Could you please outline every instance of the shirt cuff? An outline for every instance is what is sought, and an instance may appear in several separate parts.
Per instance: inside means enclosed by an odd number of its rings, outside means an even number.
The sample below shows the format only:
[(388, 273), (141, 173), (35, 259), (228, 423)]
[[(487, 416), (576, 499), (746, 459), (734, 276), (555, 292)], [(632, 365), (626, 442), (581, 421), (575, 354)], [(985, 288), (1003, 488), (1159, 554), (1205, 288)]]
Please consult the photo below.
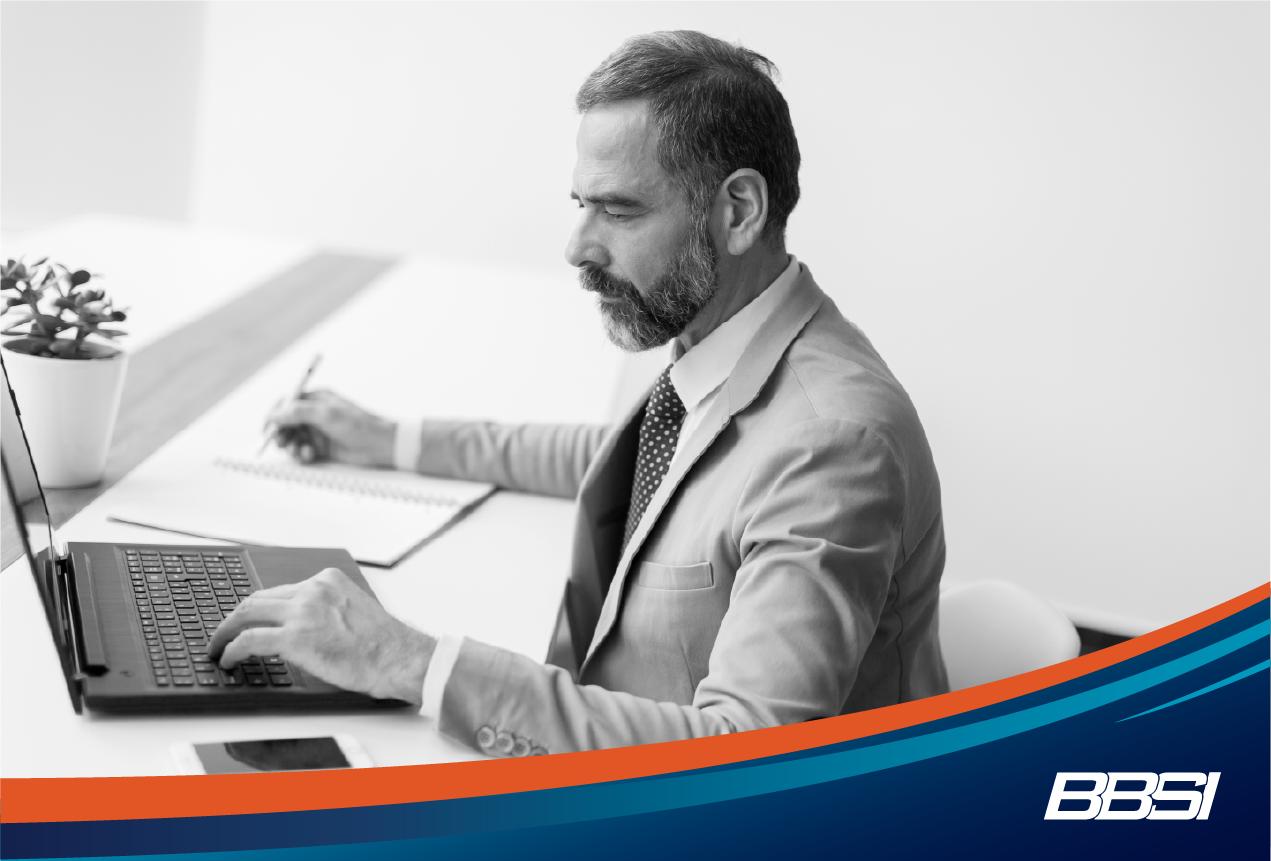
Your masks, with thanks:
[(436, 646), (425, 675), (422, 692), (422, 704), (420, 710), (421, 715), (435, 720), (439, 719), (445, 687), (457, 661), (464, 637), (446, 634), (441, 637)]
[(393, 467), (401, 471), (418, 472), (422, 444), (422, 427), (423, 423), (421, 419), (406, 419), (397, 422), (394, 440), (393, 455)]

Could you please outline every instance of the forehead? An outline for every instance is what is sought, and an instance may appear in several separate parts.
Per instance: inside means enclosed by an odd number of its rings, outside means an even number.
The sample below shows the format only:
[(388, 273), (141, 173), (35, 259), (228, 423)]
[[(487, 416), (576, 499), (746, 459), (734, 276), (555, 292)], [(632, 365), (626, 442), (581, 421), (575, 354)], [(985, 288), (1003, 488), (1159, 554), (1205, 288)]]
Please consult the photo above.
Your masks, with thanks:
[(574, 193), (580, 197), (596, 199), (617, 195), (653, 200), (664, 196), (675, 196), (675, 189), (670, 177), (657, 160), (658, 132), (647, 103), (641, 99), (596, 105), (583, 115), (577, 137), (577, 159), (574, 171)]

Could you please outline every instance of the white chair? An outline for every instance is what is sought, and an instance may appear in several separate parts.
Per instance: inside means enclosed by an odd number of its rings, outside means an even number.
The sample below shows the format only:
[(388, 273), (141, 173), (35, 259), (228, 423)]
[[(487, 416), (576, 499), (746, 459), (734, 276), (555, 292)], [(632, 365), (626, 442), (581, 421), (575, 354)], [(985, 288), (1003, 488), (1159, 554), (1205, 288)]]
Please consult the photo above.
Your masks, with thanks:
[(939, 640), (948, 673), (951, 690), (960, 690), (1038, 669), (1076, 657), (1080, 650), (1080, 641), (1075, 627), (1065, 615), (1041, 596), (1015, 584), (998, 580), (984, 580), (950, 587), (941, 591), (939, 606)]

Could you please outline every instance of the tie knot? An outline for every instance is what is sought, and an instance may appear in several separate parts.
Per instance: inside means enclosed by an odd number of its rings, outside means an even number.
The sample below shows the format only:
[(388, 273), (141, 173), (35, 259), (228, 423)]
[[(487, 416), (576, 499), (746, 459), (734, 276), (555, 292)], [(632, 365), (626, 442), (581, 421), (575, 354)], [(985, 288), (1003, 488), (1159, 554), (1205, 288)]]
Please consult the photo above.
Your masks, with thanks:
[(685, 407), (670, 379), (670, 366), (668, 366), (659, 377), (649, 398), (646, 413), (654, 417), (672, 420), (677, 420), (685, 414)]

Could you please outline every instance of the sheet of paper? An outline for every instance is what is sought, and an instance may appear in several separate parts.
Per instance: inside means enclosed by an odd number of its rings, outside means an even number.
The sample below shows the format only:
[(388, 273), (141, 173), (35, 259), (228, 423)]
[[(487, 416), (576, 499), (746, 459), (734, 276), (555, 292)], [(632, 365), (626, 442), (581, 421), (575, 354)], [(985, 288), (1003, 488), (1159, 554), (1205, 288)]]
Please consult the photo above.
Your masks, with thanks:
[(476, 504), (493, 490), (492, 485), (437, 479), (404, 473), (336, 466), (303, 467), (280, 459), (257, 463), (230, 461), (205, 463), (187, 471), (146, 482), (114, 495), (107, 514), (112, 519), (193, 536), (275, 546), (344, 547), (361, 563), (391, 567), (471, 505)]

